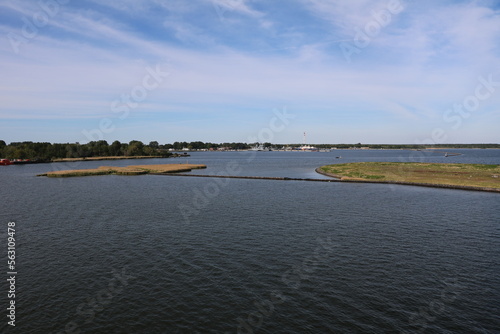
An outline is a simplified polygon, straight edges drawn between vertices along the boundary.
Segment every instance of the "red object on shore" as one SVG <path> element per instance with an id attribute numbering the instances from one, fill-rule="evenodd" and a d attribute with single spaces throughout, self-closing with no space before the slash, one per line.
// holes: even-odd
<path id="1" fill-rule="evenodd" d="M 8 159 L 0 159 L 0 165 L 11 165 L 14 163 L 12 162 Z"/>

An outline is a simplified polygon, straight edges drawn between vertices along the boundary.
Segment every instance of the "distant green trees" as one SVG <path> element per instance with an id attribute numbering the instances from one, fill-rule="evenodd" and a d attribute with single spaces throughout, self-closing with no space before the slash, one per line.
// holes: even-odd
<path id="1" fill-rule="evenodd" d="M 13 142 L 9 144 L 0 139 L 0 158 L 19 159 L 27 159 L 43 161 L 50 161 L 55 159 L 68 158 L 81 158 L 111 156 L 170 156 L 169 149 L 180 150 L 186 148 L 192 150 L 216 150 L 222 148 L 232 150 L 242 150 L 250 148 L 249 144 L 238 142 L 215 143 L 198 141 L 190 142 L 175 142 L 171 144 L 160 145 L 157 141 L 151 141 L 149 145 L 137 140 L 133 140 L 128 143 L 122 143 L 116 140 L 109 144 L 106 140 L 92 141 L 86 144 L 74 143 L 60 143 L 38 142 L 27 141 L 21 142 Z"/>
<path id="2" fill-rule="evenodd" d="M 157 142 L 152 145 L 145 145 L 140 141 L 134 140 L 129 143 L 122 143 L 119 141 L 115 141 L 110 145 L 104 140 L 90 142 L 86 144 L 74 143 L 70 143 L 60 144 L 62 143 L 34 142 L 29 141 L 21 142 L 13 142 L 7 145 L 2 139 L 0 142 L 0 157 L 12 159 L 27 159 L 43 161 L 49 161 L 62 158 L 82 158 L 93 157 L 116 156 L 168 156 L 172 154 L 165 150 L 161 150 Z"/>
<path id="3" fill-rule="evenodd" d="M 215 143 L 198 141 L 188 142 L 175 142 L 172 144 L 160 144 L 156 141 L 152 141 L 147 145 L 142 142 L 137 140 L 133 140 L 128 143 L 122 143 L 116 140 L 109 144 L 106 140 L 93 141 L 86 144 L 74 143 L 62 143 L 36 142 L 27 141 L 23 142 L 13 142 L 7 145 L 4 140 L 0 140 L 0 158 L 19 159 L 27 159 L 43 161 L 50 161 L 54 159 L 67 158 L 78 158 L 112 156 L 170 156 L 169 150 L 181 150 L 185 148 L 192 150 L 215 150 L 219 149 L 232 150 L 245 150 L 260 143 L 254 143 L 250 144 L 238 142 L 233 142 Z M 427 145 L 405 144 L 396 145 L 394 144 L 367 144 L 358 143 L 354 144 L 321 144 L 313 145 L 319 148 L 325 148 L 336 147 L 340 149 L 368 147 L 374 149 L 424 149 L 427 147 L 442 148 L 440 147 L 453 148 L 500 148 L 500 144 L 441 144 Z M 300 146 L 303 144 L 287 145 L 279 144 L 263 143 L 263 147 L 268 147 L 279 148 L 285 146 Z"/>

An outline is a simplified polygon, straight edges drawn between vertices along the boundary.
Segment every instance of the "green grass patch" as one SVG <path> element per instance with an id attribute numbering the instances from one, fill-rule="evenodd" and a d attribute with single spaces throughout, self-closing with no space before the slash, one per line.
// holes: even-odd
<path id="1" fill-rule="evenodd" d="M 480 187 L 500 189 L 500 166 L 498 165 L 430 163 L 394 162 L 362 162 L 358 163 L 337 164 L 322 166 L 320 170 L 333 176 L 338 177 L 344 180 L 363 180 L 375 182 L 390 182 L 421 183 L 445 185 L 454 185 Z"/>
<path id="2" fill-rule="evenodd" d="M 471 166 L 473 166 L 478 169 L 494 170 L 494 169 L 498 168 L 498 165 L 491 165 L 483 164 L 485 165 L 478 164 L 474 164 Z"/>

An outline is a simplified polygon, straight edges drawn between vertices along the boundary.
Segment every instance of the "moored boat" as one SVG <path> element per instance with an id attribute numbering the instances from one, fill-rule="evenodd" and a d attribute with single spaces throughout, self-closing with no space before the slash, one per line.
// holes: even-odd
<path id="1" fill-rule="evenodd" d="M 29 159 L 12 159 L 14 160 L 6 159 L 0 159 L 0 165 L 11 165 L 24 164 L 28 164 L 36 162 Z"/>
<path id="2" fill-rule="evenodd" d="M 33 161 L 29 159 L 16 159 L 12 160 L 12 163 L 15 164 L 26 164 L 33 163 Z"/>

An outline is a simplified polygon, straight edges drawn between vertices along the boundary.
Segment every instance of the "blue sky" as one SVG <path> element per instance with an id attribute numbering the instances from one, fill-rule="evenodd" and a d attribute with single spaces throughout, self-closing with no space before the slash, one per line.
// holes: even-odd
<path id="1" fill-rule="evenodd" d="M 248 142 L 255 138 L 278 143 L 300 143 L 304 130 L 310 143 L 500 143 L 500 1 L 314 0 L 122 0 L 72 0 L 0 1 L 0 139 L 7 141 L 86 142 L 97 139 L 170 143 L 175 141 Z M 276 125 L 277 113 L 288 115 L 284 123 Z"/>

